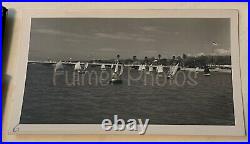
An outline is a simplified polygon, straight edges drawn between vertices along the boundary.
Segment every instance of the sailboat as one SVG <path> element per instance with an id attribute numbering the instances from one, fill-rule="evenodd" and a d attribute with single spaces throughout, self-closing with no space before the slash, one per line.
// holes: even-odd
<path id="1" fill-rule="evenodd" d="M 89 62 L 85 63 L 84 68 L 85 71 L 88 67 L 88 63 Z"/>
<path id="2" fill-rule="evenodd" d="M 150 74 L 153 70 L 153 68 L 152 64 L 146 67 L 148 68 L 146 69 L 146 71 L 147 69 L 146 74 Z"/>
<path id="3" fill-rule="evenodd" d="M 146 65 L 142 65 L 142 69 L 141 67 L 142 71 L 146 69 Z"/>
<path id="4" fill-rule="evenodd" d="M 196 67 L 195 72 L 199 72 L 199 67 Z"/>
<path id="5" fill-rule="evenodd" d="M 149 67 L 149 72 L 153 72 L 153 66 L 152 63 Z"/>
<path id="6" fill-rule="evenodd" d="M 170 68 L 169 75 L 168 74 L 167 78 L 173 78 L 176 73 L 177 72 L 179 67 L 179 63 L 176 64 L 176 65 Z"/>
<path id="7" fill-rule="evenodd" d="M 219 69 L 218 67 L 214 69 L 214 72 L 219 72 L 220 68 Z"/>
<path id="8" fill-rule="evenodd" d="M 104 71 L 106 70 L 105 65 L 106 64 L 102 64 L 101 66 L 101 70 Z"/>
<path id="9" fill-rule="evenodd" d="M 157 67 L 157 72 L 159 73 L 163 73 L 163 67 L 164 66 L 160 65 L 158 66 Z"/>
<path id="10" fill-rule="evenodd" d="M 62 61 L 58 61 L 60 62 L 56 63 L 54 70 L 54 72 L 64 72 L 64 67 Z"/>
<path id="11" fill-rule="evenodd" d="M 138 71 L 143 71 L 143 68 L 142 70 L 143 66 L 141 65 L 139 65 L 139 67 Z"/>
<path id="12" fill-rule="evenodd" d="M 87 63 L 89 62 L 85 63 L 84 68 L 82 71 L 82 73 L 86 73 L 88 66 L 89 64 Z"/>
<path id="13" fill-rule="evenodd" d="M 112 79 L 111 79 L 110 83 L 117 84 L 121 84 L 122 83 L 121 76 L 123 73 L 124 67 L 125 66 L 121 65 L 120 73 L 119 70 L 119 66 L 118 62 L 115 66 L 115 69 L 112 75 Z"/>
<path id="14" fill-rule="evenodd" d="M 205 66 L 204 70 L 204 74 L 202 75 L 206 76 L 210 76 L 211 74 L 210 75 L 210 71 L 208 67 L 209 66 Z"/>
<path id="15" fill-rule="evenodd" d="M 74 70 L 78 72 L 79 73 L 83 72 L 82 71 L 82 68 L 80 62 L 77 62 L 75 65 Z"/>

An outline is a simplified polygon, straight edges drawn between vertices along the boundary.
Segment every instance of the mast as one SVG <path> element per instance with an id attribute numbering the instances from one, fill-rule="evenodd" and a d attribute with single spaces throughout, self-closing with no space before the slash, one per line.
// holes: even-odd
<path id="1" fill-rule="evenodd" d="M 121 76 L 123 73 L 124 68 L 122 64 L 121 67 L 121 68 L 119 76 Z"/>
<path id="2" fill-rule="evenodd" d="M 117 73 L 119 68 L 118 64 L 117 62 L 115 69 L 115 71 L 113 72 Z"/>
<path id="3" fill-rule="evenodd" d="M 85 63 L 84 69 L 87 69 L 88 67 L 88 63 L 89 62 Z"/>

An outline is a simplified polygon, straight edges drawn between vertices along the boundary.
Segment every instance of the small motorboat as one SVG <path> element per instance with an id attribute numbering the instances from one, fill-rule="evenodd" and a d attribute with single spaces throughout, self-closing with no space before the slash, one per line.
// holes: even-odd
<path id="1" fill-rule="evenodd" d="M 210 71 L 208 67 L 209 66 L 205 66 L 204 70 L 204 74 L 202 75 L 206 76 L 210 76 L 211 74 L 210 75 Z"/>

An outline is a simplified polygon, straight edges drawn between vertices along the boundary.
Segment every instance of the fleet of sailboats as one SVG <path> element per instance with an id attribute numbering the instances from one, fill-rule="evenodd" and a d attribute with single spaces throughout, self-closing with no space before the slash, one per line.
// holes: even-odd
<path id="1" fill-rule="evenodd" d="M 123 73 L 124 69 L 124 65 L 123 64 L 119 64 L 118 60 L 116 63 L 117 64 L 111 64 L 110 67 L 113 72 L 112 73 L 112 77 L 110 83 L 122 83 L 122 81 L 121 77 Z M 157 65 L 149 64 L 151 65 L 143 64 L 139 64 L 138 66 L 137 64 L 138 71 L 144 72 L 147 74 L 153 73 L 154 71 L 154 67 L 156 67 L 156 73 L 160 74 L 164 73 L 164 66 L 161 64 Z M 74 71 L 76 71 L 79 73 L 85 73 L 87 68 L 88 68 L 89 63 L 84 63 L 84 66 L 82 66 L 80 61 L 74 64 Z M 174 78 L 180 66 L 178 62 L 176 65 L 170 66 L 167 74 L 167 78 Z M 63 63 L 64 62 L 60 61 L 56 63 L 54 69 L 55 72 L 64 72 L 64 68 Z M 204 69 L 204 76 L 209 76 L 211 75 L 209 69 L 210 68 L 206 66 Z M 105 64 L 101 64 L 101 67 L 100 67 L 102 71 L 106 70 L 106 68 Z M 195 70 L 195 72 L 199 72 L 202 70 L 198 67 L 196 67 Z M 132 65 L 133 67 L 135 66 L 133 65 Z M 108 63 L 107 65 L 109 65 Z"/>
<path id="2" fill-rule="evenodd" d="M 80 73 L 81 72 L 86 71 L 86 68 L 87 70 L 89 64 L 87 63 L 85 63 L 84 67 L 81 66 L 81 62 L 77 62 L 76 64 L 75 62 L 74 70 Z M 143 64 L 142 64 L 140 65 L 139 66 L 138 71 L 144 71 L 149 72 L 149 73 L 154 71 L 153 65 L 152 64 L 148 66 Z M 177 64 L 177 65 L 170 68 L 169 72 L 169 76 L 174 76 L 175 72 L 176 73 L 179 66 L 179 64 Z M 54 71 L 55 69 L 55 71 L 64 70 L 64 67 L 62 62 L 60 60 L 58 63 L 56 63 Z M 118 63 L 110 65 L 112 70 L 115 66 L 114 73 L 117 73 L 119 70 L 119 63 Z M 160 65 L 156 66 L 156 72 L 158 73 L 162 73 L 164 72 L 163 67 L 163 65 Z M 123 73 L 124 67 L 125 66 L 121 65 L 120 72 L 119 76 L 120 75 Z M 106 68 L 105 64 L 102 64 L 101 66 L 101 70 L 106 70 Z"/>

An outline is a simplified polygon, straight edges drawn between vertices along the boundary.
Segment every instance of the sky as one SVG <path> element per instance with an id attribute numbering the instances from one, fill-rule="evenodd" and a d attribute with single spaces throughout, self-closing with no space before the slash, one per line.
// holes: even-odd
<path id="1" fill-rule="evenodd" d="M 132 58 L 133 56 L 137 56 L 137 58 L 142 59 L 146 56 L 149 57 L 157 57 L 159 53 L 164 58 L 171 58 L 173 55 L 178 56 L 182 56 L 184 54 L 192 56 L 207 55 L 230 55 L 230 19 L 222 18 L 140 18 L 33 18 L 32 21 L 30 40 L 29 56 L 29 60 L 46 60 L 49 58 L 53 60 L 81 60 L 104 59 L 114 59 L 118 53 L 122 59 Z"/>

